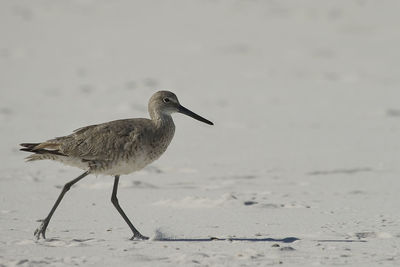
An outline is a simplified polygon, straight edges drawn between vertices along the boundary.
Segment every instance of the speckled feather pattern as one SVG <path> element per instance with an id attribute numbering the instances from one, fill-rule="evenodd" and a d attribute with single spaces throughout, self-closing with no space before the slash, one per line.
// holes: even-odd
<path id="1" fill-rule="evenodd" d="M 160 120 L 159 125 L 154 121 L 147 119 L 124 119 L 80 128 L 70 135 L 52 139 L 40 144 L 40 148 L 52 147 L 56 147 L 58 151 L 66 156 L 47 154 L 38 154 L 30 156 L 30 160 L 45 159 L 50 159 L 62 162 L 66 164 L 88 170 L 89 168 L 92 173 L 99 173 L 115 175 L 127 174 L 141 169 L 160 157 L 166 150 L 174 135 L 175 127 L 172 119 Z"/>

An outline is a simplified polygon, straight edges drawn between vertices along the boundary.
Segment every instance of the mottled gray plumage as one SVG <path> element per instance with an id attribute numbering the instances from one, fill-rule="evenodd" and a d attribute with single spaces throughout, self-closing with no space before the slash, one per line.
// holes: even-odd
<path id="1" fill-rule="evenodd" d="M 35 153 L 27 157 L 28 161 L 48 159 L 57 161 L 83 169 L 85 173 L 73 180 L 65 186 L 49 215 L 35 233 L 38 239 L 41 234 L 45 238 L 45 231 L 52 215 L 64 195 L 72 185 L 90 173 L 111 175 L 115 176 L 113 195 L 113 202 L 132 230 L 135 238 L 145 238 L 135 229 L 119 206 L 116 196 L 119 176 L 123 174 L 128 174 L 141 169 L 160 157 L 166 150 L 174 135 L 175 127 L 171 114 L 177 112 L 183 113 L 208 124 L 213 125 L 212 123 L 180 105 L 176 95 L 168 91 L 158 91 L 150 98 L 148 108 L 151 119 L 140 118 L 116 120 L 100 124 L 83 127 L 76 130 L 70 135 L 59 137 L 40 143 L 23 143 L 21 150 Z"/>
<path id="2" fill-rule="evenodd" d="M 93 173 L 99 173 L 112 175 L 127 174 L 142 168 L 161 156 L 165 151 L 172 139 L 174 134 L 175 126 L 172 119 L 159 121 L 163 123 L 147 119 L 125 119 L 84 127 L 77 130 L 71 135 L 55 138 L 39 144 L 33 148 L 32 153 L 37 149 L 46 149 L 40 154 L 35 154 L 28 157 L 29 161 L 36 160 L 49 159 L 59 161 L 69 165 L 89 170 Z"/>

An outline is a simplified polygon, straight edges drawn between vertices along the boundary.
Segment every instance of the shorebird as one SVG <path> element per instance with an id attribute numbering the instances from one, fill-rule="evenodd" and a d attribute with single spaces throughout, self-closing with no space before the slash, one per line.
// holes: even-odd
<path id="1" fill-rule="evenodd" d="M 194 113 L 180 104 L 175 94 L 169 91 L 158 91 L 149 99 L 148 108 L 151 119 L 139 118 L 117 120 L 79 128 L 69 135 L 55 138 L 41 143 L 21 143 L 21 150 L 34 153 L 25 159 L 31 161 L 48 159 L 61 162 L 65 164 L 83 169 L 84 171 L 81 175 L 65 184 L 60 194 L 46 218 L 42 220 L 34 235 L 39 240 L 41 235 L 46 240 L 46 230 L 50 220 L 65 194 L 76 183 L 89 174 L 102 174 L 114 176 L 114 183 L 112 192 L 111 201 L 130 228 L 133 234 L 132 239 L 144 240 L 149 238 L 140 233 L 133 225 L 120 206 L 117 196 L 118 187 L 120 175 L 130 174 L 143 168 L 161 156 L 166 150 L 174 135 L 175 127 L 171 114 L 176 112 L 182 113 L 212 126 L 212 122 Z"/>

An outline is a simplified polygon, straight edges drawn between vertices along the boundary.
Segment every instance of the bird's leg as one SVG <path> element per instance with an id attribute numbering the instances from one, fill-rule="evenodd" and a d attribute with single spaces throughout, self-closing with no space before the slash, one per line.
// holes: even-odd
<path id="1" fill-rule="evenodd" d="M 41 234 L 44 239 L 45 239 L 45 232 L 53 214 L 57 208 L 65 194 L 71 187 L 73 185 L 79 181 L 90 173 L 90 171 L 87 171 L 82 174 L 76 178 L 65 184 L 59 196 L 53 206 L 50 212 L 44 220 L 41 220 L 42 222 L 40 226 L 35 230 L 34 235 L 37 239 L 39 239 Z"/>
<path id="2" fill-rule="evenodd" d="M 119 181 L 119 175 L 116 175 L 115 177 L 112 194 L 111 201 L 120 214 L 133 232 L 133 238 L 132 236 L 131 240 L 139 239 L 141 240 L 145 240 L 150 239 L 147 237 L 142 235 L 133 225 L 120 206 L 119 203 L 117 196 L 118 185 Z"/>

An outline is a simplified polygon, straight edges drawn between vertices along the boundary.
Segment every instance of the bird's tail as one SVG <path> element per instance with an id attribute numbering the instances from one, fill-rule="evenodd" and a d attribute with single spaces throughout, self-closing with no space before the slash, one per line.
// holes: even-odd
<path id="1" fill-rule="evenodd" d="M 66 156 L 59 151 L 60 145 L 56 143 L 46 142 L 42 142 L 44 143 L 24 143 L 20 144 L 23 148 L 19 149 L 22 151 L 34 153 L 34 154 L 27 157 L 26 160 L 29 161 L 48 159 L 53 159 L 58 156 Z"/>

